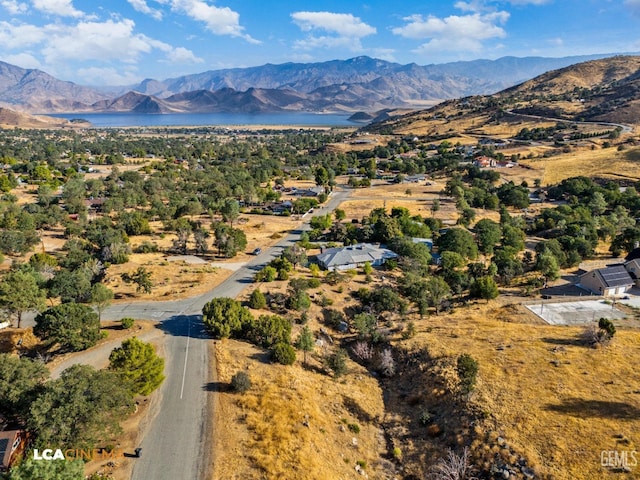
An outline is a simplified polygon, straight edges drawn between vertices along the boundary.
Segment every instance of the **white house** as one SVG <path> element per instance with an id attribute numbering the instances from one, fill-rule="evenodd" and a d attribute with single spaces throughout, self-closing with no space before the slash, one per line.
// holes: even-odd
<path id="1" fill-rule="evenodd" d="M 634 282 L 629 273 L 623 265 L 608 266 L 610 267 L 596 269 L 588 272 L 580 276 L 579 286 L 598 295 L 606 296 L 612 296 L 624 294 L 633 286 Z"/>

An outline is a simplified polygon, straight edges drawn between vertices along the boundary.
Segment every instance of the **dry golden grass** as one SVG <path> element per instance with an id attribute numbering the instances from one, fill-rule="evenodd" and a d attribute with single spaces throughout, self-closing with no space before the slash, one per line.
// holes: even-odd
<path id="1" fill-rule="evenodd" d="M 619 151 L 614 148 L 597 148 L 593 150 L 588 148 L 573 149 L 568 153 L 546 158 L 537 158 L 522 160 L 521 163 L 545 172 L 542 181 L 542 185 L 553 185 L 567 178 L 578 176 L 595 176 L 613 178 L 627 178 L 635 180 L 640 179 L 640 165 L 636 157 L 640 149 L 634 149 Z"/>
<path id="2" fill-rule="evenodd" d="M 307 369 L 300 364 L 288 367 L 264 363 L 268 355 L 262 349 L 240 342 L 228 340 L 217 343 L 216 348 L 219 382 L 228 383 L 235 371 L 246 370 L 252 381 L 252 388 L 244 394 L 225 392 L 220 394 L 216 422 L 216 435 L 218 442 L 213 479 L 228 479 L 262 478 L 267 479 L 340 479 L 353 478 L 356 461 L 365 461 L 370 475 L 384 450 L 378 423 L 374 420 L 384 414 L 381 392 L 376 380 L 360 367 L 350 364 L 350 372 L 342 379 L 336 380 L 318 371 L 319 363 L 317 357 L 310 360 L 311 368 Z M 366 422 L 351 413 L 345 404 L 355 403 L 372 421 Z M 349 430 L 347 424 L 359 424 L 360 432 L 356 434 Z"/>
<path id="3" fill-rule="evenodd" d="M 578 327 L 564 327 L 527 323 L 530 316 L 521 306 L 508 305 L 503 307 L 491 303 L 458 310 L 454 314 L 419 322 L 420 334 L 410 343 L 427 347 L 433 356 L 470 353 L 480 364 L 479 381 L 475 401 L 494 418 L 496 432 L 527 459 L 541 474 L 552 475 L 557 479 L 575 480 L 603 478 L 605 474 L 600 464 L 600 453 L 604 450 L 635 450 L 640 440 L 637 436 L 640 419 L 640 380 L 634 360 L 640 351 L 640 331 L 620 329 L 613 343 L 604 349 L 594 349 L 583 346 L 576 340 L 582 329 Z M 618 444 L 615 435 L 621 435 L 630 443 Z M 486 441 L 479 439 L 473 445 L 480 450 Z M 423 329 L 430 326 L 428 333 Z"/>

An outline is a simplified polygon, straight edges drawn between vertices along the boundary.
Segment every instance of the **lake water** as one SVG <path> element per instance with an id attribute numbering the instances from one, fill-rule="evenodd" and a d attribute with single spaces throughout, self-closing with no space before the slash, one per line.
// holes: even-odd
<path id="1" fill-rule="evenodd" d="M 285 113 L 266 113 L 252 114 L 218 113 L 150 114 L 122 113 L 74 113 L 50 114 L 50 116 L 68 119 L 83 119 L 88 121 L 95 127 L 135 127 L 168 126 L 194 126 L 223 125 L 236 126 L 259 125 L 312 126 L 361 126 L 363 123 L 348 121 L 349 114 L 324 114 L 300 112 L 290 112 Z"/>

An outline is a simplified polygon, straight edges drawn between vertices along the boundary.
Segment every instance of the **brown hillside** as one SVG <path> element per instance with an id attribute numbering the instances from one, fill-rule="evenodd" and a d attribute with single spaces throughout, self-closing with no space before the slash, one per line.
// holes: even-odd
<path id="1" fill-rule="evenodd" d="M 75 126 L 76 124 L 63 119 L 45 116 L 36 116 L 0 107 L 0 128 L 44 128 L 67 127 Z"/>

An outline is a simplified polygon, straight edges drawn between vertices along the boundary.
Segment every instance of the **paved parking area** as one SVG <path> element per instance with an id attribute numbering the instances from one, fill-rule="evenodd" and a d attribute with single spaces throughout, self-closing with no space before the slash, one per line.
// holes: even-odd
<path id="1" fill-rule="evenodd" d="M 546 322 L 553 325 L 583 325 L 600 318 L 607 318 L 612 320 L 626 318 L 625 314 L 610 304 L 604 303 L 604 300 L 588 300 L 582 301 L 556 303 L 542 303 L 526 305 L 529 310 L 541 318 Z"/>

